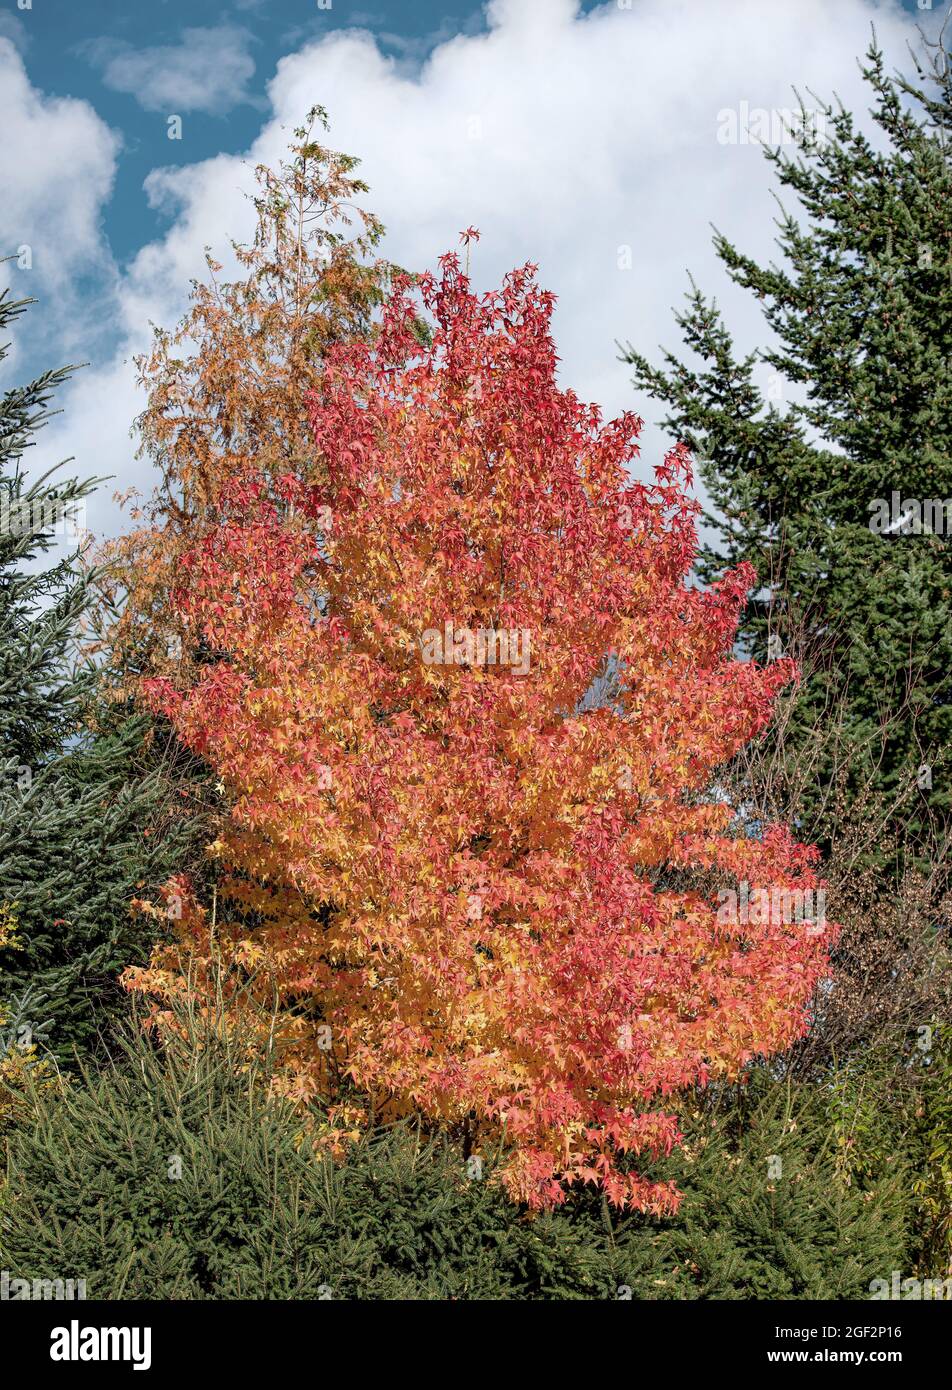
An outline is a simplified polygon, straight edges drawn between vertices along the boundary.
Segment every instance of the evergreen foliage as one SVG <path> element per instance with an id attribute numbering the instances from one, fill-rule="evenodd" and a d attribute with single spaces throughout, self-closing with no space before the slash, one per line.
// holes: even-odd
<path id="1" fill-rule="evenodd" d="M 743 1099 L 689 1117 L 685 1148 L 659 1167 L 686 1193 L 679 1214 L 665 1221 L 634 1214 L 612 1225 L 600 1199 L 587 1189 L 555 1212 L 536 1214 L 513 1204 L 496 1178 L 499 1154 L 464 1157 L 458 1146 L 425 1137 L 408 1121 L 358 1142 L 338 1161 L 314 1156 L 299 1115 L 267 1096 L 269 1076 L 263 1065 L 237 1067 L 235 1046 L 193 1018 L 182 1039 L 159 1052 L 141 1032 L 125 1041 L 122 1058 L 102 1071 L 85 1073 L 63 1092 L 33 1091 L 34 1118 L 11 1135 L 0 1231 L 0 1261 L 16 1278 L 86 1278 L 88 1298 L 287 1299 L 527 1299 L 862 1298 L 872 1279 L 891 1272 L 905 1245 L 910 1190 L 896 1158 L 864 1184 L 845 1181 L 837 1161 L 825 1094 L 811 1089 L 808 1103 L 763 1076 Z M 782 1157 L 782 1176 L 771 1177 L 770 1156 Z"/>
<path id="2" fill-rule="evenodd" d="M 740 358 L 717 303 L 693 285 L 679 322 L 688 358 L 667 352 L 661 369 L 629 347 L 637 386 L 666 403 L 665 427 L 694 450 L 713 508 L 707 519 L 714 535 L 699 570 L 706 581 L 745 560 L 753 562 L 764 588 L 748 608 L 742 637 L 758 660 L 786 650 L 803 661 L 806 672 L 790 741 L 793 751 L 825 721 L 837 724 L 837 748 L 850 747 L 848 772 L 837 766 L 832 743 L 816 772 L 817 796 L 841 772 L 847 802 L 872 790 L 904 807 L 895 813 L 904 823 L 947 818 L 952 801 L 952 779 L 943 771 L 952 743 L 952 514 L 935 516 L 910 504 L 952 498 L 952 207 L 947 120 L 952 109 L 947 62 L 938 86 L 917 87 L 888 75 L 874 41 L 863 69 L 880 138 L 871 142 L 851 111 L 829 105 L 820 124 L 805 111 L 794 132 L 794 150 L 767 149 L 782 188 L 795 194 L 803 216 L 783 208 L 778 221 L 782 265 L 761 266 L 718 233 L 714 245 L 732 280 L 758 298 L 764 315 L 765 346 Z M 886 534 L 876 532 L 884 509 L 897 492 L 904 521 Z M 824 836 L 830 827 L 806 822 L 802 832 Z M 931 767 L 931 785 L 918 785 L 921 765 Z"/>
<path id="3" fill-rule="evenodd" d="M 75 529 L 81 504 L 96 480 L 32 478 L 26 465 L 37 432 L 49 417 L 52 393 L 70 374 L 68 366 L 5 393 L 0 401 L 0 904 L 14 926 L 13 939 L 0 942 L 0 1004 L 42 995 L 50 1024 L 51 1045 L 62 1060 L 95 1042 L 118 995 L 117 973 L 147 950 L 143 919 L 135 920 L 129 910 L 132 897 L 166 875 L 191 842 L 195 824 L 172 808 L 186 768 L 173 743 L 146 719 L 117 710 L 100 712 L 97 728 L 91 728 L 98 672 L 75 651 L 81 623 L 91 604 L 96 572 L 84 564 L 79 550 L 56 555 L 58 537 Z M 30 302 L 0 295 L 0 334 L 6 330 Z"/>

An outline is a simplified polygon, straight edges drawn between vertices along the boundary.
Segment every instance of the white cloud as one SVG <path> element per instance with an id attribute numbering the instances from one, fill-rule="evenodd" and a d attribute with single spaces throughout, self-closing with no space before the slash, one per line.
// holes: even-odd
<path id="1" fill-rule="evenodd" d="M 145 110 L 176 114 L 198 111 L 222 115 L 248 99 L 247 86 L 255 71 L 255 64 L 248 50 L 252 37 L 246 28 L 225 24 L 220 26 L 185 28 L 180 43 L 137 49 L 124 42 L 102 39 L 86 45 L 86 51 L 95 65 L 101 67 L 103 83 L 114 90 L 132 95 Z"/>
<path id="2" fill-rule="evenodd" d="M 859 114 L 870 104 L 855 61 L 867 47 L 872 19 L 889 59 L 902 65 L 913 23 L 889 0 L 799 0 L 795 6 L 766 6 L 759 0 L 725 0 L 703 7 L 689 0 L 637 0 L 629 10 L 613 3 L 580 18 L 571 0 L 494 0 L 489 32 L 442 42 L 419 72 L 383 55 L 369 33 L 337 31 L 282 59 L 268 90 L 273 110 L 247 160 L 275 162 L 309 105 L 319 100 L 331 114 L 333 144 L 361 157 L 373 208 L 387 224 L 386 254 L 410 268 L 430 267 L 470 223 L 483 232 L 472 263 L 476 283 L 489 287 L 514 265 L 536 261 L 542 282 L 560 296 L 555 322 L 563 382 L 612 413 L 633 408 L 650 419 L 662 413 L 656 404 L 633 394 L 629 369 L 617 361 L 616 340 L 631 340 L 651 355 L 657 342 L 680 345 L 670 306 L 680 304 L 689 271 L 724 301 L 742 349 L 757 342 L 761 321 L 755 305 L 727 283 L 709 247 L 711 221 L 758 258 L 773 255 L 773 176 L 756 145 L 720 145 L 717 114 L 727 108 L 790 108 L 792 83 L 827 96 L 835 91 Z M 148 182 L 148 196 L 175 216 L 168 233 L 138 254 L 120 289 L 124 345 L 117 360 L 78 383 L 61 427 L 62 443 L 85 464 L 117 474 L 117 486 L 148 485 L 143 465 L 134 465 L 126 430 L 137 408 L 128 358 L 148 342 L 147 317 L 170 326 L 183 310 L 189 277 L 202 273 L 204 244 L 225 253 L 229 237 L 247 237 L 254 213 L 241 193 L 251 187 L 250 168 L 239 159 L 223 156 L 192 166 L 154 172 Z M 94 529 L 115 527 L 116 516 L 104 502 L 91 508 Z M 645 470 L 658 458 L 663 441 L 649 428 L 643 450 Z"/>
<path id="3" fill-rule="evenodd" d="M 32 263 L 31 274 L 42 282 L 62 287 L 70 279 L 100 270 L 110 263 L 101 232 L 101 210 L 112 190 L 119 140 L 85 100 L 47 97 L 30 84 L 21 56 L 10 40 L 0 37 L 0 121 L 4 152 L 0 209 L 0 255 L 16 254 L 22 246 L 29 249 L 20 259 Z M 25 282 L 24 293 L 30 293 L 34 285 Z"/>
<path id="4" fill-rule="evenodd" d="M 27 49 L 31 41 L 32 37 L 27 30 L 21 18 L 7 11 L 2 11 L 0 15 L 0 35 L 9 39 L 22 52 Z"/>

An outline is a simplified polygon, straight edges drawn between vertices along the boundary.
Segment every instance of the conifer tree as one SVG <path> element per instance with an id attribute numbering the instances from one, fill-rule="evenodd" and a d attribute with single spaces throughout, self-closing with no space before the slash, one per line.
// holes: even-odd
<path id="1" fill-rule="evenodd" d="M 149 721 L 114 709 L 97 729 L 87 727 L 96 703 L 97 671 L 76 650 L 80 627 L 90 604 L 95 571 L 84 565 L 80 547 L 57 556 L 59 538 L 78 532 L 83 502 L 96 480 L 56 479 L 57 469 L 37 478 L 29 468 L 29 451 L 50 412 L 51 397 L 73 370 L 66 366 L 6 392 L 0 400 L 0 913 L 6 928 L 0 938 L 0 1015 L 49 1024 L 49 1045 L 66 1059 L 74 1044 L 88 1045 L 102 1028 L 119 969 L 145 950 L 143 922 L 130 916 L 129 899 L 180 857 L 189 832 L 185 818 L 170 811 L 172 784 L 164 748 L 175 748 Z M 5 331 L 30 303 L 0 295 L 0 333 Z"/>
<path id="2" fill-rule="evenodd" d="M 140 1032 L 123 1039 L 113 1063 L 77 1077 L 65 1092 L 32 1079 L 26 1093 L 33 1112 L 8 1141 L 7 1204 L 0 1211 L 0 1266 L 8 1272 L 12 1298 L 22 1292 L 13 1280 L 84 1278 L 89 1299 L 454 1300 L 606 1300 L 869 1299 L 872 1281 L 895 1268 L 912 1270 L 908 1221 L 914 1202 L 903 1148 L 862 1175 L 844 1174 L 840 1153 L 831 1142 L 829 1087 L 804 1086 L 797 1093 L 757 1071 L 745 1093 L 705 1107 L 689 1096 L 684 1147 L 660 1162 L 659 1173 L 676 1179 L 686 1195 L 677 1216 L 660 1219 L 638 1213 L 608 1219 L 595 1191 L 582 1190 L 554 1212 L 532 1213 L 511 1203 L 496 1178 L 506 1151 L 496 1144 L 476 1161 L 454 1143 L 422 1135 L 417 1121 L 379 1128 L 335 1160 L 300 1142 L 301 1119 L 267 1094 L 273 1075 L 268 1057 L 254 1062 L 219 1020 L 193 1017 L 159 1050 Z"/>
<path id="3" fill-rule="evenodd" d="M 948 124 L 951 85 L 943 55 L 920 86 L 888 75 L 874 37 L 861 70 L 872 92 L 878 138 L 868 139 L 855 115 L 838 103 L 811 115 L 803 106 L 789 146 L 765 151 L 783 187 L 800 200 L 801 216 L 782 206 L 778 224 L 782 264 L 761 266 L 718 232 L 714 245 L 732 280 L 756 296 L 764 314 L 765 346 L 740 357 L 716 301 L 693 285 L 678 321 L 688 356 L 668 352 L 660 369 L 629 347 L 637 386 L 666 403 L 664 426 L 695 451 L 713 509 L 706 518 L 714 533 L 698 568 L 707 582 L 743 561 L 753 562 L 763 587 L 745 616 L 741 637 L 757 659 L 788 652 L 802 660 L 806 674 L 788 732 L 794 752 L 827 721 L 834 726 L 815 772 L 814 818 L 829 783 L 837 778 L 847 807 L 870 788 L 898 825 L 946 824 L 952 801 L 952 551 L 952 501 L 936 510 L 921 504 L 952 499 L 952 210 Z M 802 832 L 822 842 L 832 823 L 816 824 L 807 798 Z M 845 745 L 849 767 L 837 759 Z"/>

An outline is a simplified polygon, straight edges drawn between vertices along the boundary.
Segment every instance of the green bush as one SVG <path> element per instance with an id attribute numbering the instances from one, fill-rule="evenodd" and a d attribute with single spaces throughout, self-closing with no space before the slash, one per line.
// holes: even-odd
<path id="1" fill-rule="evenodd" d="M 914 1189 L 918 1202 L 918 1244 L 916 1266 L 921 1277 L 947 1277 L 952 1269 L 952 1026 L 947 1023 L 929 1028 L 927 1044 L 916 1059 L 920 1076 L 920 1102 L 916 1109 L 917 1171 Z"/>
<path id="2" fill-rule="evenodd" d="M 482 1172 L 447 1140 L 428 1139 L 410 1124 L 379 1132 L 354 1146 L 344 1162 L 318 1161 L 302 1138 L 301 1119 L 268 1098 L 262 1069 L 238 1071 L 234 1047 L 212 1034 L 158 1051 L 145 1036 L 128 1037 L 119 1058 L 100 1072 L 86 1071 L 62 1091 L 32 1094 L 33 1118 L 8 1137 L 7 1182 L 0 1205 L 0 1264 L 16 1278 L 85 1278 L 88 1297 L 116 1299 L 524 1299 L 867 1298 L 869 1281 L 904 1265 L 909 1184 L 900 1166 L 860 1185 L 841 1176 L 825 1093 L 800 1085 L 796 1108 L 786 1087 L 762 1078 L 746 1092 L 695 1107 L 682 1149 L 657 1168 L 658 1177 L 675 1177 L 685 1195 L 678 1217 L 662 1222 L 638 1215 L 610 1219 L 599 1199 L 583 1191 L 557 1212 L 535 1215 L 513 1206 L 493 1179 L 494 1154 L 482 1154 Z M 772 1177 L 771 1154 L 781 1157 L 782 1176 Z"/>
<path id="3" fill-rule="evenodd" d="M 772 1080 L 756 1072 L 748 1089 L 702 1105 L 685 1125 L 686 1144 L 669 1165 L 684 1197 L 677 1219 L 661 1228 L 653 1239 L 663 1272 L 657 1297 L 684 1299 L 868 1299 L 870 1281 L 906 1264 L 915 1204 L 905 1155 L 897 1147 L 860 1180 L 844 1165 L 837 1141 L 834 1088 Z"/>
<path id="4" fill-rule="evenodd" d="M 471 1180 L 450 1145 L 423 1139 L 405 1126 L 356 1146 L 345 1165 L 316 1161 L 301 1140 L 301 1122 L 279 1104 L 266 1101 L 265 1075 L 259 1070 L 238 1074 L 231 1048 L 213 1038 L 157 1053 L 145 1037 L 126 1041 L 117 1064 L 81 1075 L 53 1105 L 37 1092 L 34 1124 L 19 1128 L 8 1142 L 8 1179 L 0 1223 L 0 1261 L 14 1278 L 85 1278 L 89 1298 L 488 1298 L 521 1295 L 570 1296 L 572 1291 L 609 1293 L 605 1250 L 591 1247 L 591 1234 L 583 1223 L 524 1220 L 492 1182 Z"/>

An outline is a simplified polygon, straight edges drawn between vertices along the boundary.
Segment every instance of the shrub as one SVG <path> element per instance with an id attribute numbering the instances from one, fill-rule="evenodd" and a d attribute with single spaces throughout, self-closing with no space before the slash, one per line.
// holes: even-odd
<path id="1" fill-rule="evenodd" d="M 685 1195 L 677 1216 L 667 1221 L 632 1213 L 613 1227 L 603 1200 L 588 1188 L 553 1212 L 536 1213 L 514 1205 L 498 1180 L 501 1156 L 495 1151 L 465 1160 L 460 1149 L 408 1120 L 348 1147 L 343 1163 L 315 1155 L 295 1114 L 280 1100 L 267 1100 L 269 1076 L 261 1066 L 238 1070 L 232 1041 L 192 1028 L 190 1038 L 158 1050 L 141 1034 L 126 1040 L 121 1059 L 54 1096 L 33 1089 L 34 1119 L 10 1136 L 5 1210 L 0 1215 L 0 1261 L 15 1278 L 85 1278 L 89 1297 L 113 1299 L 548 1299 L 839 1298 L 867 1296 L 869 1280 L 893 1269 L 904 1254 L 906 1185 L 897 1159 L 894 1174 L 863 1185 L 845 1182 L 837 1166 L 825 1094 L 809 1088 L 809 1104 L 793 1106 L 787 1087 L 761 1077 L 751 1092 L 692 1109 L 685 1119 L 685 1147 L 660 1165 L 656 1177 L 676 1180 Z M 766 1161 L 773 1153 L 782 1157 L 782 1177 L 772 1177 Z"/>

